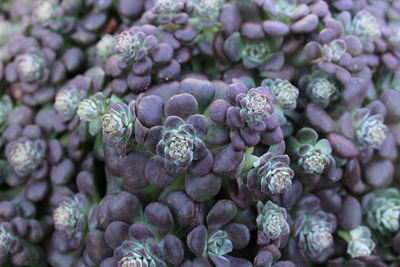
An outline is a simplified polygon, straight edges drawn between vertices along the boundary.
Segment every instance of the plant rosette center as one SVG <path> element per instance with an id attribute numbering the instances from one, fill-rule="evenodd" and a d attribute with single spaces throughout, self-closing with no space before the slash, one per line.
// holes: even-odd
<path id="1" fill-rule="evenodd" d="M 317 150 L 313 150 L 308 152 L 301 157 L 299 161 L 299 166 L 301 166 L 305 172 L 310 173 L 312 173 L 321 174 L 324 170 L 328 163 L 328 161 L 327 157 L 318 151 Z"/>

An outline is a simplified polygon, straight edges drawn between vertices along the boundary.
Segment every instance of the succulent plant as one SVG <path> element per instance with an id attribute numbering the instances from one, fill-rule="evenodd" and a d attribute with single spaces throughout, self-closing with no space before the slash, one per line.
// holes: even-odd
<path id="1" fill-rule="evenodd" d="M 164 129 L 161 140 L 157 143 L 157 153 L 165 158 L 164 163 L 167 170 L 173 173 L 178 173 L 188 167 L 194 160 L 198 160 L 205 156 L 207 152 L 205 144 L 199 137 L 193 125 L 186 123 L 178 117 L 174 116 L 170 116 L 165 120 Z"/>
<path id="2" fill-rule="evenodd" d="M 77 199 L 70 198 L 61 202 L 61 204 L 54 210 L 53 215 L 53 220 L 55 229 L 61 231 L 65 232 L 67 235 L 71 235 L 78 231 L 83 227 L 82 225 L 85 219 L 85 209 L 82 205 Z"/>
<path id="3" fill-rule="evenodd" d="M 102 116 L 102 129 L 104 138 L 110 145 L 125 146 L 129 145 L 133 141 L 132 138 L 134 131 L 135 116 L 133 113 L 134 110 L 133 107 L 135 103 L 134 100 L 127 105 L 124 103 L 115 103 L 110 107 L 109 112 Z"/>
<path id="4" fill-rule="evenodd" d="M 277 79 L 275 80 L 267 79 L 262 82 L 262 85 L 267 87 L 274 93 L 275 97 L 275 101 L 285 110 L 293 110 L 295 107 L 296 109 L 297 99 L 299 95 L 299 90 L 288 81 L 286 80 Z"/>
<path id="5" fill-rule="evenodd" d="M 282 42 L 280 38 L 277 38 L 272 40 L 264 40 L 244 41 L 243 48 L 242 47 L 241 57 L 244 65 L 248 68 L 255 68 L 260 66 L 267 61 L 267 59 L 271 57 L 276 53 L 278 48 Z"/>
<path id="6" fill-rule="evenodd" d="M 275 240 L 281 236 L 289 234 L 290 230 L 289 226 L 287 222 L 287 214 L 285 209 L 278 206 L 271 201 L 267 201 L 264 205 L 261 201 L 257 203 L 258 215 L 256 220 L 258 229 L 263 233 L 263 239 L 268 239 Z"/>
<path id="7" fill-rule="evenodd" d="M 294 175 L 294 171 L 289 166 L 290 162 L 290 158 L 286 155 L 277 155 L 272 152 L 268 152 L 256 160 L 253 164 L 253 169 L 248 172 L 247 177 L 247 187 L 251 189 L 259 188 L 262 193 L 274 195 L 283 193 L 290 189 Z"/>
<path id="8" fill-rule="evenodd" d="M 398 190 L 400 123 L 400 1 L 375 0 L 85 0 L 0 0 L 0 149 L 4 151 L 0 159 L 0 266 L 95 266 L 200 267 L 389 266 L 400 266 L 400 194 Z"/>
<path id="9" fill-rule="evenodd" d="M 190 250 L 198 257 L 204 257 L 209 259 L 217 266 L 226 266 L 238 260 L 237 258 L 229 256 L 227 255 L 236 248 L 241 248 L 249 242 L 248 229 L 245 225 L 237 223 L 229 223 L 237 213 L 237 209 L 234 203 L 228 200 L 220 200 L 213 206 L 206 217 L 207 223 L 207 228 L 205 225 L 201 224 L 195 228 L 188 234 L 187 241 Z M 241 236 L 242 240 L 233 238 L 232 233 Z M 248 261 L 239 259 L 242 264 L 249 265 Z M 222 220 L 216 218 L 216 216 L 223 216 L 226 218 Z"/>
<path id="10" fill-rule="evenodd" d="M 75 87 L 71 86 L 67 87 L 62 90 L 56 95 L 54 107 L 64 120 L 69 120 L 73 118 L 76 114 L 80 100 L 81 100 L 83 93 Z"/>
<path id="11" fill-rule="evenodd" d="M 41 165 L 45 155 L 44 146 L 43 142 L 39 140 L 34 141 L 22 139 L 11 144 L 8 150 L 7 155 L 8 162 L 17 174 L 24 176 L 32 174 Z"/>
<path id="12" fill-rule="evenodd" d="M 351 23 L 350 29 L 348 29 L 351 33 L 359 37 L 363 43 L 367 44 L 376 40 L 381 37 L 381 32 L 380 28 L 379 23 L 376 17 L 366 10 L 361 10 L 355 15 Z"/>
<path id="13" fill-rule="evenodd" d="M 310 195 L 304 197 L 299 201 L 296 212 L 297 216 L 294 222 L 294 227 L 293 234 L 296 238 L 297 242 L 297 250 L 306 255 L 314 262 L 324 262 L 333 252 L 333 234 L 336 229 L 336 225 L 337 223 L 335 215 L 321 210 L 320 202 L 317 197 Z M 296 259 L 297 261 L 302 259 Z"/>
<path id="14" fill-rule="evenodd" d="M 194 11 L 195 14 L 203 18 L 206 18 L 211 21 L 215 21 L 218 19 L 222 5 L 224 4 L 224 0 L 193 0 L 192 3 Z"/>
<path id="15" fill-rule="evenodd" d="M 348 242 L 347 253 L 353 258 L 366 257 L 370 256 L 375 248 L 375 243 L 371 238 L 371 232 L 369 228 L 365 226 L 361 225 L 356 228 L 348 232 L 349 238 Z"/>
<path id="16" fill-rule="evenodd" d="M 13 233 L 9 232 L 4 226 L 0 225 L 0 254 L 3 258 L 5 254 L 6 255 L 7 255 L 13 244 L 16 240 L 16 238 Z"/>
<path id="17" fill-rule="evenodd" d="M 370 148 L 379 149 L 386 137 L 386 134 L 388 130 L 387 126 L 383 123 L 383 116 L 380 114 L 370 115 L 369 110 L 361 109 L 356 112 L 355 117 L 356 120 L 355 125 L 355 129 L 356 133 L 357 141 L 361 149 Z"/>
<path id="18" fill-rule="evenodd" d="M 160 265 L 160 263 L 154 259 L 148 251 L 145 246 L 137 242 L 132 242 L 124 241 L 127 243 L 123 244 L 125 252 L 124 257 L 118 261 L 118 267 L 139 266 L 145 266 L 154 267 Z M 128 244 L 131 246 L 127 247 L 127 245 Z"/>
<path id="19" fill-rule="evenodd" d="M 155 0 L 154 2 L 154 6 L 157 12 L 161 14 L 170 13 L 176 12 L 183 8 L 183 2 L 178 2 L 170 0 Z"/>
<path id="20" fill-rule="evenodd" d="M 238 32 L 232 34 L 225 40 L 224 45 L 224 51 L 226 55 L 231 61 L 236 62 L 241 60 L 244 66 L 249 69 L 252 69 L 260 67 L 262 69 L 265 64 L 267 64 L 268 60 L 276 56 L 279 52 L 279 50 L 283 42 L 283 38 L 279 37 L 275 38 L 267 39 L 247 40 Z"/>
<path id="21" fill-rule="evenodd" d="M 322 48 L 322 54 L 324 58 L 325 59 L 330 62 L 338 62 L 346 52 L 347 47 L 346 44 L 343 40 L 337 39 L 327 44 L 323 45 Z"/>
<path id="22" fill-rule="evenodd" d="M 297 141 L 293 138 L 291 139 L 294 147 L 296 147 L 295 153 L 298 158 L 298 167 L 304 172 L 308 174 L 322 174 L 327 168 L 335 165 L 335 161 L 331 155 L 332 149 L 328 140 L 324 139 L 318 140 L 318 135 L 313 129 L 309 128 L 304 128 L 296 133 Z"/>
<path id="23" fill-rule="evenodd" d="M 264 10 L 270 14 L 274 17 L 282 21 L 288 21 L 290 18 L 295 12 L 298 6 L 297 1 L 289 0 L 285 0 L 281 1 L 277 0 L 272 0 L 274 1 L 264 1 L 264 5 L 263 6 Z"/>
<path id="24" fill-rule="evenodd" d="M 305 89 L 307 94 L 313 103 L 319 104 L 323 107 L 327 107 L 330 103 L 338 98 L 340 94 L 338 86 L 336 85 L 334 81 L 325 75 L 316 73 L 305 78 Z"/>
<path id="25" fill-rule="evenodd" d="M 301 233 L 305 237 L 307 245 L 307 249 L 312 253 L 317 253 L 322 251 L 330 247 L 333 243 L 332 228 L 331 224 L 323 220 L 316 220 L 309 223 L 309 225 L 302 230 Z"/>
<path id="26" fill-rule="evenodd" d="M 100 117 L 105 114 L 108 107 L 107 99 L 104 96 L 101 92 L 95 94 L 89 98 L 87 98 L 81 101 L 78 106 L 77 113 L 81 120 L 83 121 L 87 121 L 89 122 L 99 118 Z"/>
<path id="27" fill-rule="evenodd" d="M 143 59 L 147 56 L 148 50 L 152 48 L 157 42 L 153 36 L 146 36 L 146 34 L 137 27 L 133 27 L 128 30 L 122 32 L 115 37 L 114 42 L 114 47 L 113 49 L 115 54 L 121 55 L 126 62 L 139 61 Z"/>
<path id="28" fill-rule="evenodd" d="M 248 91 L 246 95 L 241 94 L 236 97 L 238 107 L 239 105 L 241 118 L 251 127 L 255 124 L 261 124 L 265 121 L 268 120 L 270 115 L 273 111 L 273 100 L 267 95 L 262 93 L 261 88 L 253 88 Z"/>
<path id="29" fill-rule="evenodd" d="M 96 47 L 96 55 L 104 61 L 113 54 L 114 44 L 114 38 L 113 36 L 109 34 L 106 34 L 101 37 L 101 39 L 97 42 Z"/>
<path id="30" fill-rule="evenodd" d="M 387 188 L 389 189 L 379 190 L 364 197 L 367 198 L 369 203 L 367 213 L 368 222 L 368 226 L 379 231 L 382 235 L 387 235 L 391 233 L 399 231 L 400 207 L 400 193 L 397 189 L 393 188 Z"/>
<path id="31" fill-rule="evenodd" d="M 16 58 L 17 70 L 19 77 L 22 82 L 31 83 L 37 82 L 44 76 L 46 71 L 47 71 L 46 66 L 46 62 L 44 58 L 40 55 L 36 53 L 27 53 L 17 56 Z"/>
<path id="32" fill-rule="evenodd" d="M 207 248 L 206 250 L 211 259 L 220 257 L 225 255 L 233 250 L 233 246 L 226 232 L 221 230 L 219 230 L 210 236 L 209 236 L 207 240 Z"/>

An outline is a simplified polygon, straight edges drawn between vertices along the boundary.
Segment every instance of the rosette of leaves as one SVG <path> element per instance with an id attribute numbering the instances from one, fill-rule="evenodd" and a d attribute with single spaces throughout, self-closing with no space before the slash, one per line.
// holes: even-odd
<path id="1" fill-rule="evenodd" d="M 189 17 L 185 10 L 187 5 L 186 1 L 159 0 L 155 0 L 153 6 L 149 10 L 144 13 L 141 19 L 142 24 L 146 24 L 146 23 L 159 25 L 163 25 L 167 30 L 171 31 L 175 30 L 181 26 L 187 24 Z"/>
<path id="2" fill-rule="evenodd" d="M 268 88 L 274 93 L 275 99 L 275 103 L 278 104 L 281 109 L 289 111 L 295 109 L 297 104 L 297 99 L 299 94 L 299 90 L 287 80 L 283 80 L 279 79 L 273 80 L 269 79 L 265 79 L 264 81 L 263 79 L 262 85 Z"/>
<path id="3" fill-rule="evenodd" d="M 374 250 L 376 245 L 371 236 L 371 232 L 369 228 L 365 226 L 361 225 L 356 228 L 348 232 L 343 231 L 339 231 L 339 235 L 346 240 L 347 244 L 347 252 L 351 258 L 365 258 L 371 255 Z"/>
<path id="4" fill-rule="evenodd" d="M 384 123 L 384 119 L 382 114 L 373 114 L 367 109 L 360 108 L 355 112 L 354 119 L 354 124 L 356 139 L 359 146 L 361 150 L 372 149 L 379 149 L 385 140 L 388 129 Z"/>
<path id="5" fill-rule="evenodd" d="M 224 43 L 224 51 L 229 60 L 233 62 L 237 62 L 241 61 L 246 68 L 249 69 L 259 68 L 261 70 L 270 70 L 269 67 L 270 62 L 274 60 L 278 57 L 283 57 L 283 55 L 280 51 L 283 42 L 283 38 L 279 37 L 275 38 L 267 38 L 252 40 L 248 40 L 243 37 L 239 32 L 235 32 L 226 39 Z"/>
<path id="6" fill-rule="evenodd" d="M 94 203 L 97 202 L 97 193 L 94 187 L 94 180 L 93 173 L 86 170 L 82 170 L 77 175 L 76 184 L 79 192 L 74 194 L 70 189 L 66 187 L 57 189 L 51 197 L 51 203 L 54 208 L 52 215 L 52 222 L 54 226 L 54 230 L 51 236 L 51 246 L 48 248 L 47 259 L 51 265 L 59 265 L 63 262 L 67 262 L 71 264 L 78 264 L 82 262 L 81 258 L 84 253 L 85 244 L 88 232 L 97 226 L 96 220 L 98 205 Z"/>
<path id="7" fill-rule="evenodd" d="M 18 232 L 22 230 L 17 227 L 23 225 L 22 221 L 12 223 L 6 222 L 0 222 L 0 263 L 8 266 L 12 265 L 13 266 L 40 266 L 41 263 L 43 263 L 42 254 L 43 253 L 38 245 L 35 245 L 27 241 L 20 237 Z"/>
<path id="8" fill-rule="evenodd" d="M 362 44 L 364 51 L 369 52 L 373 52 L 375 47 L 374 42 L 378 40 L 381 36 L 381 26 L 380 26 L 377 18 L 369 11 L 365 9 L 362 9 L 353 16 L 347 11 L 345 11 L 339 14 L 338 19 L 342 25 L 345 33 L 349 35 L 355 36 Z"/>
<path id="9" fill-rule="evenodd" d="M 130 264 L 146 264 L 149 266 L 177 266 L 181 264 L 184 258 L 184 244 L 175 234 L 186 227 L 190 227 L 197 215 L 194 201 L 189 200 L 182 202 L 182 191 L 175 191 L 165 194 L 163 202 L 152 202 L 143 208 L 139 199 L 134 195 L 127 192 L 121 192 L 117 194 L 109 194 L 101 203 L 97 214 L 99 226 L 106 230 L 92 230 L 87 241 L 86 245 L 89 255 L 93 256 L 93 262 L 98 264 L 107 262 L 111 266 L 130 266 Z M 106 247 L 102 252 L 98 252 L 95 237 L 98 233 L 103 242 Z"/>
<path id="10" fill-rule="evenodd" d="M 194 40 L 193 41 L 200 53 L 209 56 L 214 56 L 215 52 L 214 45 L 217 35 L 221 33 L 221 30 L 228 28 L 230 32 L 239 30 L 240 23 L 231 23 L 230 20 L 234 16 L 236 21 L 241 21 L 241 16 L 235 3 L 229 3 L 225 4 L 225 0 L 196 0 L 192 1 L 188 1 L 189 26 L 195 30 Z"/>
<path id="11" fill-rule="evenodd" d="M 294 0 L 251 0 L 264 11 L 263 17 L 263 29 L 265 33 L 274 36 L 284 36 L 291 32 L 297 34 L 302 34 L 314 31 L 318 27 L 319 18 L 328 14 L 327 7 L 319 6 L 315 8 L 310 8 L 310 3 L 306 4 L 300 1 Z"/>
<path id="12" fill-rule="evenodd" d="M 262 85 L 268 88 L 274 94 L 275 98 L 275 106 L 274 111 L 278 116 L 280 124 L 285 136 L 290 135 L 293 130 L 293 126 L 288 120 L 287 118 L 291 118 L 296 119 L 297 115 L 294 111 L 297 105 L 297 101 L 299 94 L 298 88 L 293 85 L 288 81 L 279 79 L 271 80 L 273 79 L 266 79 L 262 81 Z"/>
<path id="13" fill-rule="evenodd" d="M 114 46 L 113 48 L 114 52 L 122 58 L 122 60 L 128 63 L 134 63 L 143 59 L 147 56 L 147 54 L 157 43 L 157 39 L 153 36 L 147 36 L 145 32 L 141 31 L 139 27 L 133 27 L 115 36 L 114 41 Z"/>
<path id="14" fill-rule="evenodd" d="M 345 29 L 350 33 L 359 37 L 363 44 L 367 46 L 381 37 L 381 29 L 378 21 L 376 17 L 366 10 L 362 10 L 357 12 L 353 18 L 350 24 L 345 24 Z"/>
<path id="15" fill-rule="evenodd" d="M 21 138 L 16 141 L 11 142 L 7 144 L 6 150 L 6 154 L 9 165 L 15 174 L 21 177 L 25 177 L 33 175 L 41 177 L 46 174 L 47 164 L 45 160 L 46 150 L 46 143 L 42 140 L 35 140 L 33 141 L 26 138 Z"/>
<path id="16" fill-rule="evenodd" d="M 279 143 L 282 139 L 282 131 L 279 125 L 278 118 L 274 111 L 274 97 L 270 90 L 264 86 L 250 89 L 243 81 L 234 79 L 226 90 L 226 99 L 220 99 L 216 100 L 211 104 L 209 112 L 210 119 L 216 123 L 226 124 L 230 129 L 230 138 L 232 146 L 236 150 L 244 150 L 248 147 L 255 146 L 260 142 L 271 145 Z"/>
<path id="17" fill-rule="evenodd" d="M 84 233 L 86 226 L 88 217 L 88 213 L 89 201 L 83 194 L 78 194 L 72 197 L 63 197 L 58 206 L 54 209 L 52 217 L 53 222 L 55 230 L 56 230 L 53 235 L 53 238 L 57 239 L 68 239 L 67 246 L 72 246 L 65 250 L 71 249 L 75 249 L 81 244 Z"/>
<path id="18" fill-rule="evenodd" d="M 105 27 L 108 17 L 108 11 L 112 4 L 110 1 L 105 1 L 61 0 L 39 0 L 32 8 L 30 19 L 30 24 L 41 26 L 62 34 L 67 38 L 80 45 L 89 45 L 97 41 L 96 35 Z"/>
<path id="19" fill-rule="evenodd" d="M 224 0 L 195 0 L 191 2 L 193 10 L 194 15 L 198 16 L 201 20 L 205 20 L 211 22 L 218 20 L 223 3 L 224 5 Z"/>
<path id="20" fill-rule="evenodd" d="M 289 250 L 292 259 L 295 263 L 300 264 L 307 258 L 316 263 L 321 263 L 326 261 L 326 259 L 332 255 L 334 251 L 333 234 L 336 230 L 337 224 L 336 216 L 321 209 L 319 197 L 309 195 L 302 198 L 299 202 L 296 209 L 296 218 L 294 219 L 292 235 L 295 239 L 290 241 Z M 296 258 L 296 255 L 301 255 L 300 257 Z"/>
<path id="21" fill-rule="evenodd" d="M 336 39 L 330 38 L 326 40 L 321 37 L 326 32 L 321 32 L 320 34 L 321 43 L 313 42 L 309 42 L 306 46 L 304 51 L 306 56 L 311 59 L 313 64 L 315 64 L 318 70 L 328 75 L 335 75 L 338 81 L 345 85 L 350 81 L 351 77 L 351 71 L 352 56 L 347 50 L 347 42 L 343 39 Z M 327 30 L 340 37 L 340 32 L 335 32 L 328 28 Z"/>
<path id="22" fill-rule="evenodd" d="M 326 139 L 319 139 L 316 131 L 306 127 L 299 130 L 294 137 L 290 137 L 289 142 L 289 149 L 297 162 L 297 169 L 300 174 L 300 178 L 304 182 L 309 181 L 307 182 L 314 183 L 320 179 L 321 174 L 327 175 L 328 178 L 334 180 L 334 176 L 331 171 L 336 167 L 335 159 L 331 156 L 332 148 L 329 141 Z"/>
<path id="23" fill-rule="evenodd" d="M 93 79 L 80 75 L 78 75 L 62 87 L 56 95 L 55 100 L 54 106 L 62 122 L 69 123 L 68 128 L 70 129 L 79 122 L 79 116 L 77 116 L 77 113 L 80 103 L 87 95 L 92 89 L 100 89 L 98 88 L 93 88 L 92 83 Z M 104 72 L 98 69 L 99 73 L 94 78 L 98 79 L 99 84 L 95 85 L 99 87 L 103 86 L 101 81 L 104 77 Z"/>
<path id="24" fill-rule="evenodd" d="M 8 125 L 2 134 L 2 138 L 7 141 L 4 152 L 7 160 L 3 170 L 4 180 L 10 188 L 5 188 L 4 191 L 14 192 L 13 194 L 18 191 L 20 196 L 24 196 L 28 200 L 34 202 L 42 201 L 46 196 L 49 191 L 49 182 L 59 185 L 67 182 L 73 176 L 75 169 L 74 161 L 80 161 L 84 154 L 81 148 L 76 149 L 80 139 L 70 140 L 77 137 L 75 133 L 69 133 L 60 140 L 54 138 L 57 133 L 54 122 L 57 121 L 57 115 L 53 108 L 43 108 L 36 113 L 25 105 L 21 105 L 13 109 L 8 115 Z"/>
<path id="25" fill-rule="evenodd" d="M 34 8 L 32 16 L 35 21 L 41 25 L 48 27 L 54 30 L 67 32 L 71 31 L 74 25 L 76 19 L 83 6 L 83 2 L 80 0 L 76 1 L 66 0 L 53 0 L 47 1 L 41 0 L 36 3 Z"/>
<path id="26" fill-rule="evenodd" d="M 114 36 L 110 34 L 103 34 L 97 43 L 90 47 L 87 53 L 89 57 L 89 61 L 91 66 L 99 66 L 105 69 L 106 63 L 108 58 L 112 56 L 114 53 Z"/>
<path id="27" fill-rule="evenodd" d="M 154 252 L 154 247 L 150 244 L 142 244 L 137 241 L 131 240 L 133 241 L 124 241 L 121 250 L 116 252 L 123 255 L 118 261 L 117 266 L 141 266 L 139 265 L 146 266 L 166 266 L 168 265 L 157 256 L 157 252 Z"/>
<path id="28" fill-rule="evenodd" d="M 108 112 L 102 116 L 102 131 L 104 140 L 110 145 L 115 146 L 121 149 L 125 149 L 134 141 L 134 137 L 135 123 L 136 117 L 134 113 L 134 109 L 135 101 L 131 101 L 128 105 L 122 102 L 113 103 L 110 107 Z"/>
<path id="29" fill-rule="evenodd" d="M 107 99 L 102 92 L 98 92 L 91 96 L 82 100 L 79 104 L 76 112 L 81 121 L 89 122 L 89 126 L 88 130 L 91 135 L 96 135 L 101 128 L 101 124 L 102 118 L 109 110 L 110 106 L 113 101 L 112 97 Z"/>
<path id="30" fill-rule="evenodd" d="M 336 79 L 333 78 L 333 76 L 326 74 L 320 71 L 315 71 L 311 74 L 307 74 L 302 76 L 299 81 L 300 88 L 304 91 L 307 96 L 312 102 L 321 106 L 324 108 L 328 107 L 330 103 L 336 100 L 340 97 L 340 91 Z"/>
<path id="31" fill-rule="evenodd" d="M 268 201 L 264 204 L 258 201 L 257 205 L 258 215 L 256 220 L 258 229 L 258 236 L 257 241 L 258 245 L 263 246 L 268 245 L 271 241 L 275 243 L 279 242 L 280 242 L 280 238 L 288 236 L 290 232 L 290 228 L 287 219 L 287 213 L 285 209 L 280 207 L 271 201 Z M 279 243 L 278 243 L 277 247 L 279 247 Z"/>
<path id="32" fill-rule="evenodd" d="M 246 247 L 250 239 L 250 233 L 248 228 L 244 224 L 231 222 L 237 214 L 237 208 L 233 202 L 229 200 L 219 200 L 211 209 L 206 217 L 206 221 L 207 225 L 201 224 L 192 230 L 187 237 L 187 243 L 190 250 L 197 258 L 202 258 L 218 267 L 227 266 L 234 264 L 242 264 L 239 266 L 251 266 L 250 262 L 244 259 L 232 257 L 227 254 L 237 249 L 242 249 Z"/>
<path id="33" fill-rule="evenodd" d="M 83 52 L 77 47 L 72 47 L 63 51 L 63 40 L 61 36 L 49 30 L 34 26 L 30 32 L 32 36 L 15 36 L 6 44 L 4 48 L 7 53 L 3 53 L 1 59 L 5 67 L 5 80 L 8 84 L 12 84 L 11 89 L 12 94 L 25 104 L 31 106 L 43 105 L 53 100 L 55 93 L 55 86 L 61 84 L 65 79 L 67 74 L 71 74 L 77 71 L 81 67 L 84 60 Z"/>
<path id="34" fill-rule="evenodd" d="M 385 236 L 398 232 L 399 228 L 400 210 L 400 192 L 395 188 L 387 188 L 389 189 L 378 190 L 363 197 L 363 206 L 364 210 L 367 215 L 368 226 L 372 229 L 379 231 L 379 233 Z"/>
<path id="35" fill-rule="evenodd" d="M 350 112 L 344 112 L 338 120 L 338 129 L 341 134 L 348 139 L 353 140 L 355 152 L 354 156 L 359 156 L 361 153 L 361 159 L 363 162 L 367 162 L 371 161 L 375 151 L 380 151 L 381 147 L 384 142 L 389 131 L 387 126 L 384 123 L 384 116 L 385 112 L 373 109 L 374 105 L 382 105 L 382 103 L 378 100 L 363 108 L 359 108 Z"/>
<path id="36" fill-rule="evenodd" d="M 177 175 L 194 162 L 200 160 L 208 154 L 206 146 L 200 137 L 204 134 L 195 130 L 197 129 L 191 124 L 186 122 L 182 119 L 176 116 L 169 116 L 165 121 L 162 133 L 162 138 L 157 145 L 157 155 L 164 157 L 164 164 L 166 171 L 172 175 Z"/>
<path id="37" fill-rule="evenodd" d="M 281 153 L 275 146 L 271 146 L 268 152 L 253 162 L 253 167 L 247 174 L 247 186 L 253 193 L 253 198 L 262 199 L 267 195 L 275 195 L 283 193 L 290 189 L 294 175 L 294 172 L 289 165 L 290 163 L 290 157 Z"/>
<path id="38" fill-rule="evenodd" d="M 70 86 L 65 86 L 56 96 L 54 106 L 57 111 L 62 119 L 67 121 L 71 119 L 75 116 L 78 105 L 82 97 L 82 92 L 77 89 L 76 87 Z"/>
<path id="39" fill-rule="evenodd" d="M 154 76 L 163 80 L 170 80 L 176 78 L 181 69 L 180 62 L 174 58 L 175 54 L 175 49 L 179 49 L 179 43 L 170 33 L 164 32 L 162 29 L 149 25 L 143 26 L 135 26 L 124 31 L 115 36 L 114 47 L 114 55 L 107 60 L 106 67 L 106 73 L 115 78 L 111 85 L 112 91 L 119 95 L 126 94 L 129 89 L 136 93 L 145 91 L 150 85 Z M 182 64 L 186 59 L 182 59 Z"/>

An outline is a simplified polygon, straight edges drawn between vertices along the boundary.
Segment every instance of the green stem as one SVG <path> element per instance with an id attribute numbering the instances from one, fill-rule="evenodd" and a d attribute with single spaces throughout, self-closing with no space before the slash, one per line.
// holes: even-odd
<path id="1" fill-rule="evenodd" d="M 107 194 L 122 192 L 122 182 L 120 177 L 117 177 L 108 172 L 106 168 L 107 191 Z"/>
<path id="2" fill-rule="evenodd" d="M 253 155 L 248 153 L 247 149 L 246 152 L 242 161 L 241 164 L 239 177 L 245 177 L 249 171 L 253 168 L 253 164 L 259 157 Z M 251 152 L 251 154 L 253 149 L 252 148 L 248 148 Z"/>

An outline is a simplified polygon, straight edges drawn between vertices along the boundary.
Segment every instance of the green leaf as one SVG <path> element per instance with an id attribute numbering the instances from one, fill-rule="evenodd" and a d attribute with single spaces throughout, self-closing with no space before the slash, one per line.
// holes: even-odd
<path id="1" fill-rule="evenodd" d="M 101 128 L 101 123 L 100 118 L 93 120 L 89 122 L 89 133 L 93 136 L 94 136 L 98 133 Z"/>
<path id="2" fill-rule="evenodd" d="M 339 230 L 338 233 L 340 237 L 341 237 L 347 242 L 351 241 L 351 234 L 350 236 L 349 232 Z"/>
<path id="3" fill-rule="evenodd" d="M 314 144 L 316 143 L 318 139 L 318 135 L 316 131 L 310 128 L 306 127 L 304 127 L 296 133 L 296 138 L 297 136 L 298 141 L 304 144 Z"/>
<path id="4" fill-rule="evenodd" d="M 236 62 L 240 60 L 242 51 L 243 49 L 243 45 L 240 33 L 236 32 L 229 36 L 224 43 L 224 51 L 228 58 L 234 62 Z"/>

